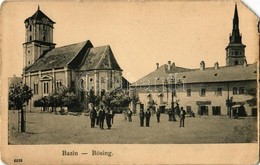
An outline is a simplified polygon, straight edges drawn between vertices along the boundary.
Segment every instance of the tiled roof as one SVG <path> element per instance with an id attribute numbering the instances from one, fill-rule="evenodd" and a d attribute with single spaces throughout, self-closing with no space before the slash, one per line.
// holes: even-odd
<path id="1" fill-rule="evenodd" d="M 80 69 L 80 70 L 84 71 L 91 70 L 100 70 L 104 69 L 117 70 L 122 70 L 118 64 L 109 45 L 105 46 L 91 48 L 87 54 L 86 58 L 83 63 Z"/>
<path id="2" fill-rule="evenodd" d="M 72 67 L 73 68 L 78 67 L 79 64 L 82 60 L 87 50 L 91 45 L 92 48 L 92 45 L 89 40 L 84 42 L 78 43 L 61 47 L 53 49 L 48 52 L 44 55 L 41 56 L 31 67 L 26 70 L 26 72 L 32 72 L 42 70 L 47 70 L 55 68 L 62 68 L 66 66 Z"/>
<path id="3" fill-rule="evenodd" d="M 188 71 L 191 69 L 179 67 L 176 66 L 171 68 L 171 70 L 169 70 L 168 71 L 167 66 L 166 64 L 159 67 L 159 68 L 145 76 L 134 83 L 132 83 L 132 86 L 136 86 L 134 85 L 138 84 L 138 86 L 142 84 L 144 85 L 148 83 L 152 83 L 152 81 L 155 85 L 158 82 L 162 81 L 171 74 L 174 75 L 174 73 L 178 73 L 186 71 Z"/>
<path id="4" fill-rule="evenodd" d="M 176 80 L 180 80 L 181 82 L 188 83 L 201 83 L 220 82 L 237 81 L 256 80 L 257 76 L 257 65 L 255 62 L 254 64 L 250 64 L 246 66 L 240 65 L 234 66 L 230 66 L 218 67 L 220 68 L 216 69 L 213 67 L 209 68 L 205 68 L 205 70 L 195 69 L 191 69 L 190 71 L 178 72 L 176 73 L 178 74 L 172 74 L 172 77 L 176 78 Z M 165 70 L 160 67 L 160 68 L 149 74 L 131 85 L 131 86 L 150 85 L 156 85 L 163 84 L 166 79 L 171 77 L 170 74 L 165 72 Z"/>
<path id="5" fill-rule="evenodd" d="M 25 22 L 29 20 L 30 19 L 35 20 L 33 19 L 38 20 L 42 20 L 42 18 L 47 18 L 50 22 L 54 23 L 56 22 L 52 21 L 48 16 L 46 16 L 39 8 L 33 15 L 25 20 Z"/>

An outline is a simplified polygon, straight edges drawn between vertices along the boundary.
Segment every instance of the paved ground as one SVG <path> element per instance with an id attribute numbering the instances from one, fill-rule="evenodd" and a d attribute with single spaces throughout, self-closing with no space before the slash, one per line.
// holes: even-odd
<path id="1" fill-rule="evenodd" d="M 133 122 L 127 122 L 123 120 L 122 114 L 116 114 L 113 125 L 111 130 L 105 129 L 101 131 L 98 127 L 94 128 L 90 128 L 90 118 L 84 114 L 78 116 L 70 115 L 58 115 L 47 113 L 27 113 L 27 118 L 26 133 L 19 133 L 17 123 L 17 112 L 9 111 L 9 143 L 12 144 L 98 144 L 102 143 L 121 144 L 159 144 L 176 143 L 180 144 L 201 143 L 227 143 L 256 142 L 257 134 L 256 118 L 249 117 L 240 119 L 230 119 L 226 116 L 207 116 L 191 118 L 186 118 L 185 123 L 185 128 L 179 128 L 179 122 L 169 122 L 167 114 L 162 114 L 160 123 L 156 123 L 156 116 L 152 116 L 151 119 L 150 127 L 139 127 L 139 116 L 133 116 Z M 107 128 L 106 123 L 104 128 Z"/>

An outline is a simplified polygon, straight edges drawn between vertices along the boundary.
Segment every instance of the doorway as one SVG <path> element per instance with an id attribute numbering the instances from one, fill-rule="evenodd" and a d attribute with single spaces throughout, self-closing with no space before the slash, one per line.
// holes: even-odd
<path id="1" fill-rule="evenodd" d="M 198 114 L 202 116 L 204 115 L 208 115 L 208 106 L 200 105 L 202 106 L 199 106 Z"/>

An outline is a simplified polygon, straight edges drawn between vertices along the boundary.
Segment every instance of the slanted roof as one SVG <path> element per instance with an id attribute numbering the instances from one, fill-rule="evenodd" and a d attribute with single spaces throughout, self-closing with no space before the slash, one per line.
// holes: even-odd
<path id="1" fill-rule="evenodd" d="M 256 63 L 245 66 L 244 65 L 228 66 L 221 67 L 218 69 L 213 68 L 215 67 L 207 68 L 202 71 L 200 69 L 196 69 L 189 72 L 187 72 L 179 73 L 177 78 L 179 78 L 187 83 L 199 83 L 203 82 L 207 83 L 212 82 L 222 82 L 239 81 L 256 80 L 257 76 L 257 67 Z"/>
<path id="2" fill-rule="evenodd" d="M 53 21 L 47 16 L 38 8 L 38 9 L 32 16 L 27 18 L 25 21 L 26 22 L 31 19 L 32 20 L 42 20 L 43 18 L 47 18 L 50 22 L 55 23 L 54 21 Z"/>
<path id="3" fill-rule="evenodd" d="M 62 68 L 66 66 L 74 68 L 78 67 L 79 64 L 82 60 L 86 52 L 92 45 L 90 41 L 85 41 L 83 42 L 69 45 L 61 47 L 56 48 L 49 51 L 44 55 L 41 56 L 31 67 L 26 70 L 26 72 L 32 72 L 36 71 L 53 69 L 58 68 Z"/>
<path id="4" fill-rule="evenodd" d="M 91 70 L 104 70 L 102 69 L 109 70 L 118 70 L 122 71 L 122 70 L 118 64 L 109 45 L 107 45 L 105 46 L 95 47 L 90 49 L 89 52 L 87 52 L 86 58 L 83 63 L 80 69 L 80 70 L 84 71 Z"/>
<path id="5" fill-rule="evenodd" d="M 241 81 L 245 81 L 256 80 L 257 76 L 257 65 L 255 62 L 254 64 L 250 64 L 246 66 L 240 65 L 219 67 L 219 69 L 215 69 L 214 67 L 209 68 L 205 68 L 205 70 L 196 69 L 192 69 L 189 71 L 179 72 L 176 74 L 171 74 L 164 73 L 162 69 L 160 68 L 151 73 L 137 81 L 137 82 L 132 84 L 131 86 L 152 85 L 162 85 L 167 78 L 174 78 L 178 81 L 180 80 L 181 82 L 188 83 L 203 83 L 220 82 Z"/>
<path id="6" fill-rule="evenodd" d="M 122 89 L 128 89 L 130 85 L 130 82 L 124 77 L 122 77 Z"/>
<path id="7" fill-rule="evenodd" d="M 188 71 L 191 69 L 175 66 L 170 68 L 172 69 L 170 70 L 167 69 L 167 65 L 166 64 L 159 67 L 159 68 L 145 76 L 134 83 L 132 83 L 132 86 L 136 86 L 143 85 L 150 83 L 156 84 L 157 83 L 163 83 L 166 78 L 170 75 L 174 75 L 176 73 L 185 72 L 183 71 Z"/>

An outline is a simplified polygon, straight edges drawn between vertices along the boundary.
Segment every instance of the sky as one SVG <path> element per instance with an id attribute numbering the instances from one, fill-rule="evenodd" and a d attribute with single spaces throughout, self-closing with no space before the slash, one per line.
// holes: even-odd
<path id="1" fill-rule="evenodd" d="M 229 41 L 229 35 L 232 31 L 232 21 L 234 13 L 235 1 L 184 1 L 123 1 L 97 2 L 85 1 L 80 1 L 72 1 L 55 2 L 51 1 L 25 2 L 7 2 L 2 5 L 2 20 L 3 24 L 2 28 L 3 74 L 8 77 L 15 75 L 20 76 L 22 72 L 23 64 L 23 49 L 22 44 L 25 40 L 25 33 L 24 20 L 33 15 L 36 11 L 39 4 L 43 12 L 56 23 L 54 26 L 54 41 L 57 47 L 90 40 L 94 46 L 110 45 L 119 65 L 123 70 L 123 76 L 127 78 L 130 82 L 136 81 L 156 69 L 157 62 L 161 65 L 165 64 L 169 61 L 174 62 L 176 66 L 191 68 L 198 68 L 201 61 L 205 61 L 206 67 L 213 67 L 215 62 L 219 62 L 220 66 L 225 66 L 225 49 Z M 242 33 L 242 41 L 246 46 L 245 50 L 248 63 L 254 63 L 258 54 L 258 45 L 257 18 L 252 11 L 248 9 L 245 5 L 237 1 L 240 27 L 240 33 Z"/>

